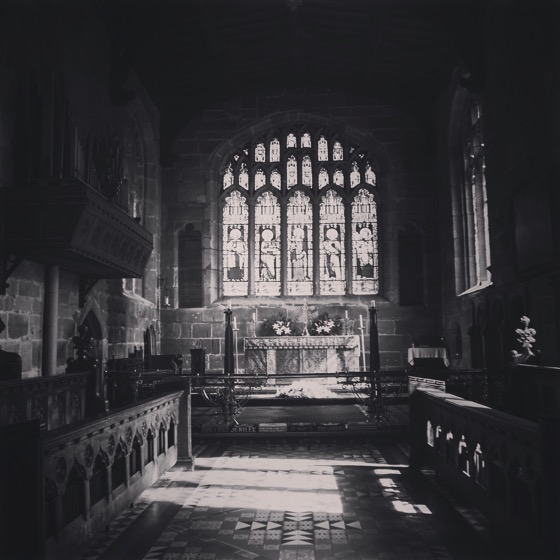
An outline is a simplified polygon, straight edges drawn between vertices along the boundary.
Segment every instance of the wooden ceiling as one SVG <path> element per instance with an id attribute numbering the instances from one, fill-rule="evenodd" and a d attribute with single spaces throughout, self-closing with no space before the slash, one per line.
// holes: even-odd
<path id="1" fill-rule="evenodd" d="M 423 122 L 435 121 L 435 101 L 449 80 L 453 68 L 460 59 L 475 70 L 480 57 L 479 40 L 481 31 L 480 14 L 487 0 L 96 0 L 113 31 L 117 67 L 116 80 L 123 82 L 129 69 L 134 69 L 160 111 L 163 134 L 171 138 L 181 125 L 204 107 L 247 93 L 255 93 L 273 88 L 328 88 L 334 91 L 349 91 L 361 96 L 373 97 L 395 104 Z"/>

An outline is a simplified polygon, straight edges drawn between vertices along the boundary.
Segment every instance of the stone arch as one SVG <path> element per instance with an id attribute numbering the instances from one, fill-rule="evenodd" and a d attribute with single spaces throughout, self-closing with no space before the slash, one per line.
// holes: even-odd
<path id="1" fill-rule="evenodd" d="M 323 127 L 336 134 L 345 136 L 351 141 L 370 151 L 374 155 L 372 163 L 376 168 L 377 184 L 375 189 L 381 195 L 377 204 L 378 210 L 378 228 L 383 231 L 382 213 L 384 184 L 386 180 L 392 173 L 392 164 L 384 144 L 374 138 L 371 133 L 348 124 L 339 119 L 332 119 L 311 113 L 296 111 L 290 111 L 285 113 L 270 115 L 249 125 L 222 143 L 208 158 L 208 165 L 205 170 L 205 180 L 209 197 L 208 203 L 211 210 L 211 219 L 208 234 L 211 240 L 219 240 L 219 226 L 220 222 L 218 198 L 220 191 L 220 171 L 226 158 L 238 147 L 260 135 L 265 135 L 272 129 L 283 127 L 290 124 L 308 123 L 310 126 Z M 219 292 L 219 252 L 216 244 L 212 242 L 213 250 L 206 252 L 203 256 L 203 268 L 205 272 L 204 284 L 211 287 L 210 293 L 205 293 L 204 304 L 208 304 L 218 298 Z M 379 247 L 379 258 L 381 263 L 382 256 L 382 243 Z M 388 267 L 382 267 L 381 275 L 385 276 L 382 270 L 388 270 Z"/>

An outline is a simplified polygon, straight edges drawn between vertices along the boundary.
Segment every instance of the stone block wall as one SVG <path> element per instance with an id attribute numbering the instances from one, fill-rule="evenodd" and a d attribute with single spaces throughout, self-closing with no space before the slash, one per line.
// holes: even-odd
<path id="1" fill-rule="evenodd" d="M 207 369 L 223 369 L 223 304 L 219 284 L 220 273 L 218 227 L 219 220 L 217 200 L 219 195 L 220 157 L 241 138 L 292 122 L 314 122 L 342 132 L 373 148 L 378 160 L 377 175 L 380 194 L 380 226 L 381 292 L 378 299 L 383 367 L 398 369 L 406 366 L 406 351 L 413 337 L 426 331 L 435 335 L 441 335 L 440 299 L 439 236 L 436 217 L 437 184 L 434 168 L 436 145 L 431 131 L 410 120 L 405 112 L 379 100 L 358 98 L 328 90 L 300 91 L 283 90 L 265 95 L 243 97 L 201 112 L 184 127 L 173 147 L 173 164 L 163 169 L 162 273 L 172 283 L 171 308 L 162 312 L 162 353 L 183 353 L 187 369 L 190 362 L 189 350 L 197 344 L 207 350 Z M 202 234 L 203 258 L 204 308 L 177 310 L 177 235 L 189 223 Z M 422 232 L 424 243 L 424 279 L 426 288 L 424 306 L 404 307 L 399 306 L 398 279 L 398 233 L 408 224 L 412 224 Z M 259 318 L 257 327 L 270 316 L 297 314 L 302 307 L 303 298 L 268 298 L 249 297 L 231 301 L 240 327 L 238 335 L 239 366 L 242 370 L 242 338 L 253 334 L 251 321 L 255 310 Z M 371 296 L 309 297 L 309 305 L 320 312 L 328 311 L 331 316 L 343 316 L 346 306 L 356 319 L 361 312 L 365 318 Z"/>

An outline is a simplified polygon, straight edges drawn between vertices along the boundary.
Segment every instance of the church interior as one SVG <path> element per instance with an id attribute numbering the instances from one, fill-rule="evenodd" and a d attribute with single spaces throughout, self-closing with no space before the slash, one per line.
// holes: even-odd
<path id="1" fill-rule="evenodd" d="M 560 557 L 560 224 L 554 217 L 560 212 L 560 4 L 553 0 L 0 0 L 0 557 L 7 560 L 265 559 L 270 560 L 498 560 Z"/>

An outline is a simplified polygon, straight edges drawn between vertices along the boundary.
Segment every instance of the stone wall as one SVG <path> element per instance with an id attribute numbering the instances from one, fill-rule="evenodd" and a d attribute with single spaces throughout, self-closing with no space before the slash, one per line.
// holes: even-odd
<path id="1" fill-rule="evenodd" d="M 219 278 L 218 199 L 221 158 L 235 143 L 247 141 L 254 132 L 296 121 L 319 123 L 348 135 L 373 148 L 378 162 L 376 170 L 380 195 L 380 225 L 381 291 L 378 298 L 380 336 L 383 367 L 401 368 L 406 366 L 406 351 L 417 334 L 441 335 L 438 231 L 436 217 L 435 145 L 431 130 L 426 130 L 397 108 L 379 100 L 358 98 L 329 91 L 283 91 L 239 98 L 200 113 L 185 126 L 174 144 L 172 162 L 164 171 L 162 231 L 162 272 L 172 286 L 171 309 L 162 311 L 162 353 L 183 353 L 188 368 L 190 348 L 199 345 L 206 349 L 209 369 L 219 369 L 223 363 L 223 300 L 220 293 Z M 203 256 L 204 308 L 177 310 L 177 235 L 188 223 L 202 233 Z M 424 260 L 425 306 L 400 307 L 399 302 L 398 233 L 410 223 L 423 234 Z M 232 301 L 233 310 L 240 327 L 238 349 L 242 354 L 242 338 L 253 334 L 252 319 L 254 311 L 258 313 L 257 334 L 262 320 L 282 314 L 297 317 L 301 312 L 303 298 L 266 298 L 248 297 Z M 359 314 L 367 317 L 367 307 L 372 297 L 349 296 L 309 298 L 309 305 L 317 314 L 328 312 L 330 316 L 343 316 L 346 307 L 357 321 Z"/>

